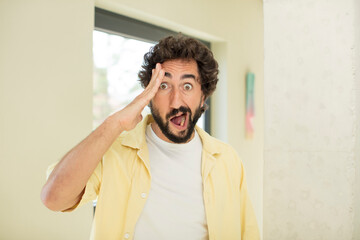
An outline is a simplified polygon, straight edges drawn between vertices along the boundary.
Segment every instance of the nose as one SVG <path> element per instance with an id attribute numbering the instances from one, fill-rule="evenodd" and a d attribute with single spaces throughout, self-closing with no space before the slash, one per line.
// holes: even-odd
<path id="1" fill-rule="evenodd" d="M 174 109 L 177 109 L 181 107 L 182 105 L 183 107 L 183 100 L 179 89 L 175 88 L 173 89 L 172 90 L 170 96 L 170 107 Z"/>

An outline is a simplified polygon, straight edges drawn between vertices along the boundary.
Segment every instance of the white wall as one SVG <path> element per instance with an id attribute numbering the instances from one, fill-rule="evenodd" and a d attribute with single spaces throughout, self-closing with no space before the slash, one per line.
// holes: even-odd
<path id="1" fill-rule="evenodd" d="M 336 239 L 349 240 L 353 238 L 354 224 L 354 209 L 358 209 L 360 203 L 354 201 L 354 195 L 359 196 L 359 185 L 355 183 L 355 165 L 359 166 L 359 124 L 360 118 L 359 111 L 359 75 L 355 76 L 354 64 L 355 46 L 359 47 L 359 37 L 355 38 L 355 29 L 359 31 L 359 4 L 354 0 L 335 1 L 315 0 L 294 1 L 290 0 L 264 0 L 265 76 L 265 116 L 264 191 L 264 240 L 325 239 L 329 240 Z M 357 69 L 355 74 L 359 74 L 359 58 L 356 59 Z M 355 227 L 359 227 L 359 216 Z"/>
<path id="2" fill-rule="evenodd" d="M 356 125 L 356 131 L 355 136 L 356 134 L 355 157 L 356 176 L 355 183 L 355 190 L 354 205 L 355 214 L 354 227 L 354 231 L 353 240 L 357 240 L 360 239 L 360 187 L 359 189 L 360 183 L 360 29 L 359 25 L 360 21 L 360 1 L 354 0 L 354 9 L 353 7 L 354 15 L 354 19 L 353 23 L 355 34 L 355 42 L 354 47 L 355 49 L 354 56 L 355 82 L 356 108 L 355 110 L 357 118 Z"/>
<path id="3" fill-rule="evenodd" d="M 40 190 L 45 181 L 45 170 L 49 164 L 61 158 L 63 154 L 83 138 L 91 131 L 92 121 L 92 40 L 94 1 L 0 0 L 0 125 L 1 193 L 0 239 L 87 239 L 90 232 L 92 213 L 91 204 L 71 213 L 52 213 L 42 205 L 40 199 Z M 220 61 L 221 79 L 212 114 L 215 121 L 212 127 L 216 135 L 232 144 L 242 157 L 247 171 L 248 185 L 260 226 L 262 225 L 262 205 L 263 103 L 262 99 L 263 79 L 263 27 L 262 4 L 260 0 L 228 1 L 191 1 L 171 2 L 163 0 L 146 1 L 114 0 L 96 1 L 96 5 L 132 17 L 209 40 L 213 43 L 215 54 Z M 245 141 L 244 136 L 244 80 L 247 69 L 256 73 L 256 133 L 253 141 Z"/>

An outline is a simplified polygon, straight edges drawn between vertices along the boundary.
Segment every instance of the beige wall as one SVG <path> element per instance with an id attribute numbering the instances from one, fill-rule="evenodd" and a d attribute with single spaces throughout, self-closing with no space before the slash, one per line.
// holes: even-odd
<path id="1" fill-rule="evenodd" d="M 0 5 L 0 129 L 1 192 L 0 239 L 88 239 L 92 215 L 90 206 L 72 214 L 52 213 L 43 206 L 40 200 L 40 191 L 45 179 L 45 171 L 48 164 L 56 161 L 71 147 L 88 133 L 92 127 L 92 54 L 93 3 L 85 1 L 39 1 L 1 0 Z"/>
<path id="2" fill-rule="evenodd" d="M 355 31 L 359 31 L 359 4 L 354 0 L 337 1 L 333 0 L 310 0 L 296 1 L 273 0 L 264 2 L 265 74 L 265 118 L 264 191 L 264 240 L 306 239 L 311 240 L 325 239 L 330 240 L 340 239 L 344 240 L 359 239 L 359 233 L 356 238 L 353 230 L 359 231 L 359 215 L 354 223 L 354 208 L 359 214 L 359 180 L 355 181 L 355 166 L 359 167 L 359 124 L 360 120 L 359 109 L 360 100 L 359 75 L 359 52 L 354 51 L 359 49 L 359 35 L 356 37 Z"/>
<path id="3" fill-rule="evenodd" d="M 354 225 L 354 231 L 353 240 L 360 239 L 360 187 L 359 189 L 360 183 L 360 30 L 359 26 L 360 20 L 360 1 L 354 0 L 354 4 L 353 13 L 354 15 L 353 26 L 355 33 L 355 42 L 354 46 L 355 50 L 354 55 L 354 59 L 355 79 L 354 77 L 355 85 L 355 89 L 354 87 L 356 97 L 355 100 L 356 104 L 355 108 L 355 112 L 357 117 L 356 127 L 356 131 L 355 135 L 357 136 L 356 140 L 355 149 L 355 159 L 356 177 L 354 186 L 356 186 L 355 189 L 354 204 L 355 202 L 354 210 L 355 214 Z"/>
<path id="4" fill-rule="evenodd" d="M 58 160 L 62 155 L 90 132 L 92 124 L 92 52 L 93 9 L 95 5 L 161 26 L 196 36 L 212 42 L 216 57 L 220 60 L 221 80 L 218 91 L 214 99 L 213 113 L 214 123 L 212 127 L 216 136 L 233 145 L 242 157 L 247 171 L 248 184 L 260 225 L 262 225 L 262 180 L 263 114 L 263 29 L 262 4 L 261 0 L 227 1 L 194 1 L 188 0 L 171 3 L 162 0 L 146 1 L 90 1 L 0 0 L 0 120 L 1 198 L 0 239 L 87 239 L 90 233 L 91 221 L 91 204 L 73 213 L 52 213 L 40 203 L 40 191 L 45 179 L 45 168 L 51 163 Z M 244 80 L 247 69 L 256 74 L 256 133 L 253 141 L 244 141 Z"/>

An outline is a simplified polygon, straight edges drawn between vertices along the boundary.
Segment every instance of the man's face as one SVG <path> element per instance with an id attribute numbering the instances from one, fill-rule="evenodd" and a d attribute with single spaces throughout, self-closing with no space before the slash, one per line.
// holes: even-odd
<path id="1" fill-rule="evenodd" d="M 204 98 L 202 94 L 198 70 L 196 61 L 192 60 L 188 61 L 179 59 L 165 61 L 162 65 L 162 68 L 165 73 L 165 75 L 158 91 L 150 103 L 150 108 L 155 121 L 155 122 L 152 126 L 154 131 L 158 137 L 165 141 L 179 143 L 185 143 L 192 139 L 195 125 L 202 113 L 201 108 L 204 103 Z"/>

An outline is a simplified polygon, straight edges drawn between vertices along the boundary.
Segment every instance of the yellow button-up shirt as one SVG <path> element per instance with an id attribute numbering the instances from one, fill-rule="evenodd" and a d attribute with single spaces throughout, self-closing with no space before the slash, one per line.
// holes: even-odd
<path id="1" fill-rule="evenodd" d="M 151 174 L 145 134 L 146 126 L 154 120 L 149 115 L 131 131 L 122 133 L 116 140 L 105 154 L 87 183 L 84 194 L 80 202 L 66 211 L 71 211 L 87 202 L 97 199 L 97 205 L 92 228 L 91 239 L 104 240 L 132 239 L 136 224 L 146 201 L 146 197 L 150 190 Z M 260 239 L 256 219 L 247 190 L 243 164 L 232 147 L 212 137 L 200 128 L 195 127 L 203 143 L 202 161 L 203 195 L 209 236 L 209 240 L 230 240 L 234 239 L 256 240 Z M 54 167 L 48 169 L 48 176 Z"/>

